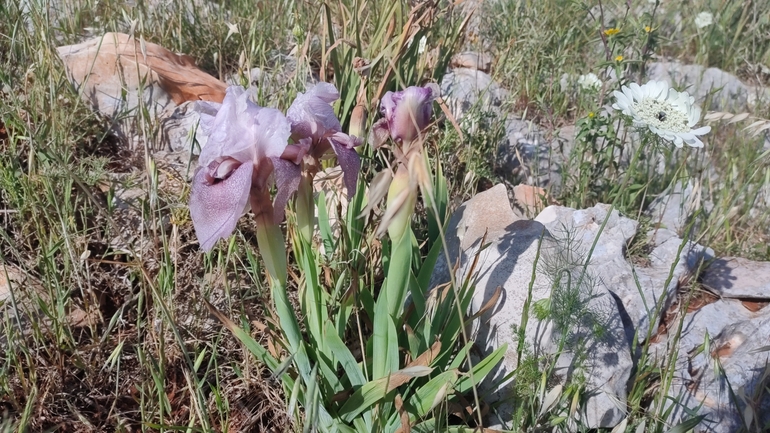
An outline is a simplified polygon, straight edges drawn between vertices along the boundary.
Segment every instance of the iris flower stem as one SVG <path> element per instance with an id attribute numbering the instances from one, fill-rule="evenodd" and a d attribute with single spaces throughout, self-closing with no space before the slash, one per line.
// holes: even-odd
<path id="1" fill-rule="evenodd" d="M 285 239 L 278 223 L 276 223 L 270 193 L 266 188 L 255 188 L 251 190 L 250 198 L 251 208 L 255 212 L 254 216 L 257 227 L 257 240 L 258 246 L 270 278 L 276 279 L 281 284 L 285 286 L 287 279 L 287 272 L 286 249 Z"/>
<path id="2" fill-rule="evenodd" d="M 297 193 L 296 206 L 297 228 L 304 242 L 310 243 L 312 240 L 315 215 L 315 204 L 313 198 L 313 177 L 311 173 L 304 172 L 300 181 Z"/>

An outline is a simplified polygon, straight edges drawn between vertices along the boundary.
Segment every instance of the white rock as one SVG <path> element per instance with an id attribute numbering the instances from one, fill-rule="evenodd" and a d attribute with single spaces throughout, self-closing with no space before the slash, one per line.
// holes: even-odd
<path id="1" fill-rule="evenodd" d="M 199 154 L 201 149 L 206 145 L 208 137 L 199 126 L 200 116 L 198 112 L 194 110 L 195 102 L 189 101 L 182 104 L 175 109 L 172 114 L 161 121 L 161 144 L 168 152 L 187 152 L 195 155 Z"/>
<path id="2" fill-rule="evenodd" d="M 470 51 L 466 51 L 454 55 L 451 60 L 451 66 L 457 68 L 465 68 L 478 70 L 486 73 L 490 73 L 492 58 L 487 54 Z"/>
<path id="3" fill-rule="evenodd" d="M 146 113 L 151 121 L 168 116 L 183 102 L 201 100 L 221 102 L 224 97 L 226 85 L 198 68 L 190 57 L 174 53 L 158 45 L 134 38 L 123 33 L 108 33 L 101 37 L 94 38 L 79 44 L 59 47 L 57 51 L 65 66 L 68 78 L 84 100 L 91 104 L 94 110 L 113 119 L 113 129 L 119 137 L 130 143 L 136 143 L 136 119 Z"/>
<path id="4" fill-rule="evenodd" d="M 507 96 L 508 92 L 500 87 L 487 73 L 478 70 L 466 68 L 456 68 L 444 76 L 440 85 L 441 94 L 455 119 L 462 120 L 464 116 L 470 109 L 475 107 L 485 111 L 493 111 L 498 108 Z"/>
<path id="5" fill-rule="evenodd" d="M 706 417 L 694 430 L 698 432 L 729 433 L 741 430 L 749 412 L 758 431 L 770 421 L 770 397 L 764 389 L 764 377 L 770 358 L 766 349 L 770 332 L 770 311 L 766 308 L 753 313 L 736 300 L 719 300 L 688 314 L 684 319 L 683 332 L 678 346 L 673 384 L 667 392 L 670 399 L 666 401 L 666 408 L 673 405 L 668 421 L 672 427 L 693 416 L 686 408 Z M 651 348 L 661 355 L 668 353 L 670 342 L 668 337 Z M 680 405 L 672 404 L 674 400 L 679 401 Z"/>
<path id="6" fill-rule="evenodd" d="M 451 264 L 459 257 L 458 279 L 465 277 L 479 248 L 479 241 L 486 231 L 489 246 L 480 252 L 474 281 L 476 288 L 472 301 L 471 311 L 478 311 L 500 286 L 504 292 L 493 309 L 483 314 L 475 331 L 477 344 L 486 355 L 506 342 L 510 347 L 494 376 L 498 379 L 513 371 L 518 365 L 517 352 L 518 330 L 531 288 L 531 302 L 536 302 L 550 297 L 552 316 L 570 320 L 567 328 L 560 320 L 542 322 L 536 319 L 533 305 L 529 305 L 529 320 L 525 333 L 527 348 L 536 356 L 557 353 L 560 338 L 564 336 L 566 350 L 557 361 L 556 376 L 564 380 L 579 372 L 587 378 L 586 387 L 587 399 L 581 409 L 582 422 L 591 428 L 612 427 L 624 418 L 627 382 L 632 368 L 632 357 L 622 317 L 614 297 L 605 287 L 590 284 L 599 280 L 591 270 L 578 286 L 581 262 L 570 255 L 579 247 L 566 244 L 558 230 L 553 235 L 538 221 L 518 219 L 508 206 L 508 197 L 504 187 L 498 186 L 473 198 L 461 206 L 452 217 L 447 235 Z M 498 389 L 487 389 L 500 404 L 497 410 L 505 424 L 513 412 L 516 403 L 507 400 L 507 383 L 503 383 Z M 442 257 L 437 263 L 432 280 L 434 286 L 449 280 L 447 260 Z M 563 209 L 552 206 L 541 214 L 545 223 L 557 223 L 564 214 Z M 601 255 L 622 254 L 622 244 L 601 246 Z M 580 224 L 596 224 L 585 220 L 590 214 L 571 211 Z M 565 299 L 570 295 L 579 297 L 576 310 L 564 310 L 576 306 Z M 533 267 L 538 270 L 532 282 Z M 635 230 L 635 224 L 630 224 L 630 229 Z"/>
<path id="7" fill-rule="evenodd" d="M 647 75 L 650 80 L 662 80 L 680 87 L 694 97 L 698 103 L 703 104 L 709 95 L 713 94 L 709 108 L 713 110 L 722 110 L 743 111 L 748 109 L 750 100 L 754 103 L 758 101 L 770 101 L 770 89 L 756 88 L 746 85 L 733 75 L 717 68 L 708 68 L 698 65 L 686 65 L 676 62 L 653 62 L 648 66 Z"/>
<path id="8" fill-rule="evenodd" d="M 613 211 L 603 230 L 590 259 L 588 270 L 599 278 L 598 284 L 608 289 L 620 303 L 621 313 L 629 324 L 629 341 L 636 329 L 645 334 L 650 327 L 650 320 L 657 310 L 664 311 L 673 300 L 680 281 L 690 276 L 700 261 L 713 257 L 713 251 L 691 242 L 684 243 L 672 232 L 660 229 L 648 234 L 653 247 L 648 267 L 634 266 L 626 259 L 627 242 L 636 234 L 638 223 Z M 547 207 L 536 219 L 544 224 L 555 237 L 572 238 L 571 242 L 587 255 L 606 217 L 609 206 L 600 204 L 590 209 L 578 210 L 555 206 Z M 676 259 L 677 264 L 671 272 L 671 266 Z"/>
<path id="9" fill-rule="evenodd" d="M 498 146 L 496 157 L 496 166 L 498 171 L 505 176 L 532 185 L 547 187 L 552 191 L 557 191 L 561 184 L 561 169 L 566 154 L 561 146 L 562 141 L 558 139 L 548 142 L 537 125 L 530 121 L 521 120 L 517 116 L 510 114 L 505 121 L 505 136 Z"/>
<path id="10" fill-rule="evenodd" d="M 682 183 L 676 183 L 673 188 L 669 188 L 652 202 L 647 209 L 647 213 L 655 224 L 674 231 L 682 235 L 696 212 L 702 209 L 706 212 L 710 212 L 713 207 L 713 203 L 703 198 L 701 183 L 697 178 L 689 179 L 685 187 Z"/>
<path id="11" fill-rule="evenodd" d="M 707 289 L 724 298 L 763 299 L 770 299 L 770 262 L 759 262 L 737 257 L 724 257 L 711 262 L 701 276 L 701 282 Z"/>

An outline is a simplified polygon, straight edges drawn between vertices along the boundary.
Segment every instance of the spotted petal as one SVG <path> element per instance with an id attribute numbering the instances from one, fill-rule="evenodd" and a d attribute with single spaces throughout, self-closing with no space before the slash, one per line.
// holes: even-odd
<path id="1" fill-rule="evenodd" d="M 249 163 L 239 165 L 227 179 L 212 182 L 208 180 L 208 167 L 199 167 L 196 171 L 193 179 L 190 200 L 190 211 L 195 229 L 201 248 L 205 251 L 210 251 L 218 240 L 230 236 L 234 230 L 237 222 L 244 212 L 248 203 L 253 169 L 253 165 Z"/>

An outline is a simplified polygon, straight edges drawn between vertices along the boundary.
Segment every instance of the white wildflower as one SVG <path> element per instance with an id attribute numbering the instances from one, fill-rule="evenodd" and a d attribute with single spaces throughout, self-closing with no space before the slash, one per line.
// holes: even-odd
<path id="1" fill-rule="evenodd" d="M 580 75 L 578 78 L 577 83 L 582 89 L 587 90 L 597 90 L 602 87 L 602 82 L 595 73 L 589 73 L 584 75 Z"/>
<path id="2" fill-rule="evenodd" d="M 713 24 L 713 15 L 709 12 L 705 11 L 699 13 L 696 17 L 694 21 L 698 29 L 704 28 Z"/>
<path id="3" fill-rule="evenodd" d="M 692 129 L 700 119 L 701 108 L 694 104 L 694 98 L 686 92 L 679 92 L 669 87 L 667 83 L 662 81 L 651 81 L 641 86 L 635 83 L 622 87 L 622 92 L 614 91 L 613 95 L 617 98 L 613 108 L 632 118 L 636 126 L 648 127 L 652 132 L 665 139 L 674 143 L 678 147 L 682 147 L 684 143 L 692 147 L 703 147 L 703 142 L 697 137 L 708 133 L 712 129 L 708 126 Z"/>

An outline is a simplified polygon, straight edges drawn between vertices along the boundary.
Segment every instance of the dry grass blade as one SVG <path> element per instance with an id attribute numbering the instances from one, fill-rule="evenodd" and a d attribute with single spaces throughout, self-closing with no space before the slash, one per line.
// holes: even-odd
<path id="1" fill-rule="evenodd" d="M 494 292 L 487 302 L 475 313 L 469 318 L 469 321 L 472 321 L 478 318 L 486 312 L 491 310 L 497 303 L 501 295 L 502 291 L 502 286 L 497 286 Z"/>
<path id="2" fill-rule="evenodd" d="M 387 194 L 392 180 L 393 176 L 390 170 L 386 169 L 376 174 L 369 186 L 369 194 L 368 201 L 365 207 L 357 217 L 358 218 L 363 218 L 369 216 L 370 214 L 378 205 Z"/>
<path id="3" fill-rule="evenodd" d="M 206 300 L 202 300 L 210 313 L 218 320 L 231 332 L 235 332 L 235 330 L 240 328 L 236 324 L 214 306 Z"/>
<path id="4" fill-rule="evenodd" d="M 558 402 L 562 394 L 563 385 L 559 384 L 549 391 L 546 395 L 543 401 L 538 417 L 539 418 L 550 411 Z"/>
<path id="5" fill-rule="evenodd" d="M 439 106 L 446 117 L 450 122 L 457 133 L 460 140 L 462 142 L 465 140 L 464 135 L 457 121 L 449 108 L 446 104 L 445 100 L 441 97 L 437 97 L 436 101 L 439 105 Z"/>
<path id="6" fill-rule="evenodd" d="M 377 237 L 381 237 L 385 234 L 396 215 L 407 203 L 412 195 L 416 193 L 416 185 L 409 185 L 408 187 L 403 189 L 389 204 L 386 211 L 381 220 L 378 228 L 376 234 Z"/>
<path id="7" fill-rule="evenodd" d="M 398 431 L 405 433 L 411 433 L 411 427 L 408 414 L 403 406 L 403 401 L 401 395 L 397 394 L 394 400 L 394 404 L 399 414 L 401 425 Z"/>
<path id="8" fill-rule="evenodd" d="M 767 130 L 770 129 L 770 120 L 762 119 L 756 121 L 744 128 L 744 131 L 750 132 L 753 138 Z"/>
<path id="9" fill-rule="evenodd" d="M 729 120 L 728 124 L 733 124 L 744 120 L 748 118 L 749 117 L 749 113 L 743 112 L 745 113 L 741 113 L 734 116 L 730 119 Z"/>
<path id="10" fill-rule="evenodd" d="M 425 376 L 431 373 L 434 369 L 429 367 L 430 364 L 440 352 L 441 344 L 437 341 L 426 351 L 412 361 L 404 368 L 390 375 L 388 382 L 387 392 L 389 392 L 404 384 L 413 378 Z"/>
<path id="11" fill-rule="evenodd" d="M 734 117 L 734 114 L 727 112 L 708 112 L 704 117 L 704 121 L 709 122 L 728 120 Z"/>
<path id="12" fill-rule="evenodd" d="M 436 341 L 431 347 L 431 348 L 420 355 L 407 365 L 407 367 L 422 366 L 428 366 L 432 363 L 436 356 L 440 353 L 441 345 L 440 341 Z"/>

